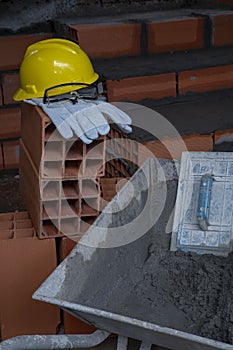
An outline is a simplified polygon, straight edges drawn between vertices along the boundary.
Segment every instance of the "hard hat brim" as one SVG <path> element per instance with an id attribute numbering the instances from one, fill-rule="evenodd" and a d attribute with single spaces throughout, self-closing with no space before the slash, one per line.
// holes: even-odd
<path id="1" fill-rule="evenodd" d="M 27 99 L 35 98 L 34 97 L 32 94 L 27 94 L 23 89 L 19 88 L 14 94 L 13 97 L 14 101 L 18 101 L 17 102 Z"/>
<path id="2" fill-rule="evenodd" d="M 23 100 L 35 98 L 35 94 L 33 93 L 28 93 L 24 90 L 21 88 L 19 88 L 15 93 L 13 96 L 13 99 L 18 102 Z M 95 72 L 94 71 L 93 79 L 91 79 L 91 81 L 85 82 L 88 84 L 92 84 L 98 80 L 99 78 L 99 74 L 98 74 Z M 42 93 L 38 93 L 36 97 L 40 97 L 43 98 L 44 94 L 44 92 Z M 65 91 L 63 92 L 68 92 L 69 90 Z M 82 88 L 82 86 L 79 87 Z"/>

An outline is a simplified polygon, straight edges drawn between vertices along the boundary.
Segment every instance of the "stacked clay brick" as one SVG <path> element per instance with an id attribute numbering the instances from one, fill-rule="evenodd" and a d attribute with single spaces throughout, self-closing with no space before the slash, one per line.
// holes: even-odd
<path id="1" fill-rule="evenodd" d="M 46 114 L 38 107 L 23 103 L 22 108 L 22 120 L 20 152 L 20 181 L 22 194 L 39 238 L 45 238 L 82 235 L 95 220 L 103 208 L 101 204 L 101 184 L 100 179 L 104 177 L 116 177 L 116 170 L 123 177 L 130 177 L 127 168 L 127 162 L 123 163 L 120 159 L 126 157 L 125 152 L 131 153 L 131 148 L 126 144 L 127 138 L 123 143 L 118 131 L 112 129 L 108 135 L 100 137 L 89 145 L 76 138 L 66 140 L 57 131 Z M 106 169 L 106 156 L 108 151 L 116 156 L 110 158 Z M 134 154 L 135 164 L 137 160 L 136 149 Z M 133 158 L 128 154 L 127 159 Z"/>
<path id="2" fill-rule="evenodd" d="M 0 214 L 0 276 L 1 280 L 0 301 L 0 325 L 1 341 L 18 335 L 31 334 L 55 334 L 60 324 L 60 309 L 46 303 L 40 303 L 32 299 L 32 295 L 39 286 L 57 266 L 56 245 L 55 239 L 45 240 L 40 240 L 37 236 L 29 215 L 27 212 L 17 212 L 13 213 L 4 213 Z"/>

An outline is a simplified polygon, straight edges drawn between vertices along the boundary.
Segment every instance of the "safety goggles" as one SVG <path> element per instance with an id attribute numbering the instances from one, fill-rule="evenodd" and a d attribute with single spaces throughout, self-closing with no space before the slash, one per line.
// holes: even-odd
<path id="1" fill-rule="evenodd" d="M 43 103 L 49 105 L 50 103 L 66 101 L 69 100 L 74 104 L 78 102 L 78 99 L 88 99 L 92 100 L 97 99 L 98 95 L 102 94 L 103 92 L 103 82 L 99 82 L 94 84 L 78 83 L 66 83 L 57 85 L 46 89 L 44 93 L 43 99 Z M 62 94 L 57 94 L 58 89 L 61 88 L 65 87 L 69 87 L 74 87 L 74 89 L 69 92 Z M 75 90 L 75 86 L 79 88 Z M 81 89 L 80 86 L 84 86 Z"/>

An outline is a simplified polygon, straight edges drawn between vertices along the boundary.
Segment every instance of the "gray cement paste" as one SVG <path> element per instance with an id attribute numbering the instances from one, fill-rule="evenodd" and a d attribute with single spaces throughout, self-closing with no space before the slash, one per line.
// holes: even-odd
<path id="1" fill-rule="evenodd" d="M 130 317 L 194 334 L 233 344 L 233 253 L 226 258 L 209 254 L 200 256 L 194 253 L 173 252 L 169 251 L 170 233 L 165 233 L 165 227 L 175 202 L 177 186 L 177 181 L 167 181 L 168 189 L 168 195 L 164 211 L 156 224 L 142 237 L 134 242 L 117 248 L 92 250 L 87 247 L 83 247 L 83 251 L 92 253 L 91 261 L 87 263 L 82 254 L 77 254 L 72 257 L 70 268 L 67 269 L 62 296 L 65 300 Z M 126 216 L 122 213 L 118 213 L 114 218 L 119 224 L 123 224 Z M 78 279 L 75 279 L 74 266 L 76 266 Z M 130 208 L 136 208 L 133 202 Z"/>
<path id="2" fill-rule="evenodd" d="M 150 250 L 148 258 L 143 267 L 143 278 L 134 288 L 135 294 L 137 298 L 143 298 L 147 309 L 151 308 L 151 321 L 165 324 L 169 323 L 173 326 L 189 333 L 194 333 L 208 338 L 212 338 L 224 342 L 233 343 L 233 312 L 232 273 L 233 256 L 232 254 L 227 258 L 215 257 L 212 255 L 207 255 L 199 256 L 195 254 L 185 254 L 181 252 L 171 253 L 154 247 Z M 160 316 L 153 319 L 157 312 L 162 314 L 163 318 L 160 321 Z"/>

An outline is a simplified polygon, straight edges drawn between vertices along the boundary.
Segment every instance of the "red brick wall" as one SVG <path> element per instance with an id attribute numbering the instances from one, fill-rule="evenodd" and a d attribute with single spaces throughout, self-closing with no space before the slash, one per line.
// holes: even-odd
<path id="1" fill-rule="evenodd" d="M 215 11 L 199 10 L 197 14 L 192 16 L 181 12 L 174 15 L 170 12 L 166 15 L 144 17 L 136 14 L 134 21 L 126 14 L 122 20 L 119 16 L 113 21 L 101 20 L 95 17 L 95 23 L 85 23 L 84 19 L 80 23 L 66 24 L 70 38 L 75 39 L 91 58 L 106 59 L 123 56 L 138 57 L 146 54 L 155 55 L 162 53 L 170 53 L 174 51 L 199 50 L 211 46 L 216 47 L 232 45 L 233 15 L 232 11 Z M 125 100 L 139 102 L 144 99 L 161 99 L 169 97 L 175 98 L 191 92 L 199 93 L 233 88 L 233 64 L 213 65 L 210 60 L 209 66 L 198 69 L 182 69 L 149 75 L 124 77 L 120 79 L 107 78 L 107 90 L 109 102 Z M 2 52 L 0 59 L 0 117 L 1 167 L 17 166 L 17 155 L 18 139 L 20 135 L 20 105 L 13 100 L 12 96 L 19 86 L 19 69 L 25 50 L 32 43 L 53 36 L 53 34 L 34 34 L 24 35 L 0 36 Z M 206 33 L 208 29 L 209 41 L 206 41 Z"/>
<path id="2" fill-rule="evenodd" d="M 20 137 L 21 121 L 21 112 L 20 103 L 15 102 L 13 99 L 13 95 L 20 85 L 19 76 L 19 69 L 26 48 L 31 44 L 40 40 L 50 38 L 53 34 L 31 34 L 29 35 L 20 35 L 4 36 L 0 37 L 1 54 L 0 57 L 0 138 L 1 142 L 0 163 L 0 168 L 10 169 L 11 168 L 18 168 L 19 162 L 19 151 L 18 153 L 19 143 L 18 138 Z"/>

